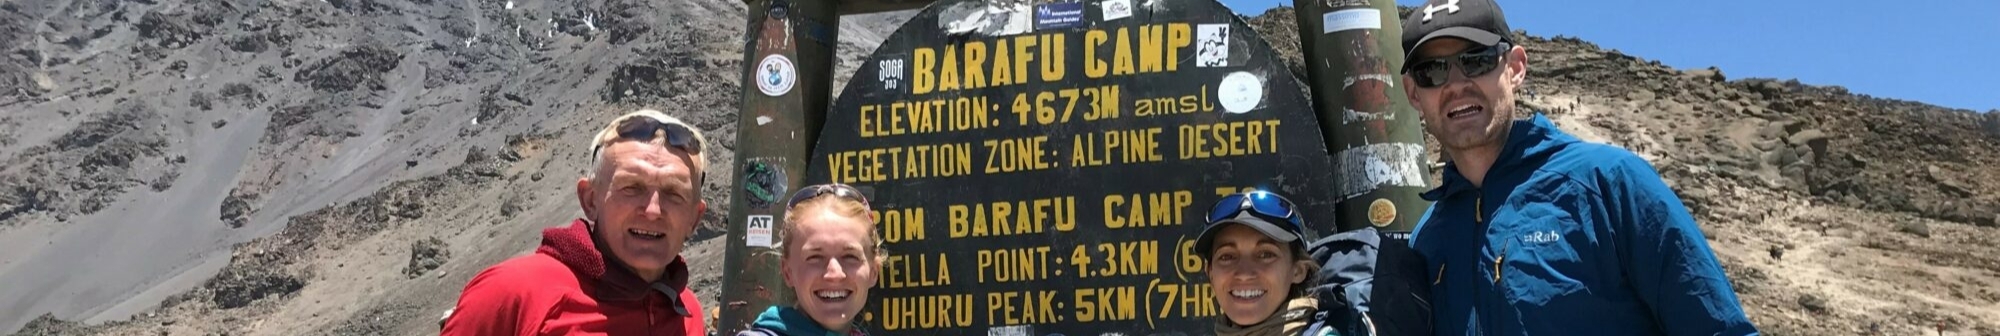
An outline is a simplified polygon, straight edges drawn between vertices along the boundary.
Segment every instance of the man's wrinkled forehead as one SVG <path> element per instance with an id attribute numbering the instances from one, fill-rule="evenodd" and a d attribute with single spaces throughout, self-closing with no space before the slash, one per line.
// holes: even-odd
<path id="1" fill-rule="evenodd" d="M 625 140 L 611 143 L 604 149 L 602 163 L 622 175 L 629 171 L 646 171 L 661 170 L 671 176 L 689 179 L 700 174 L 702 168 L 699 164 L 699 154 L 694 154 L 673 146 L 666 146 L 658 141 L 647 141 Z"/>

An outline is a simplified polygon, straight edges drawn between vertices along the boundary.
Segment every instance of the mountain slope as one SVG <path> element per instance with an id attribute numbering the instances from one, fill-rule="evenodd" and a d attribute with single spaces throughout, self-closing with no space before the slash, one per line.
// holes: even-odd
<path id="1" fill-rule="evenodd" d="M 427 334 L 473 272 L 534 247 L 540 227 L 562 224 L 578 214 L 570 189 L 587 161 L 582 146 L 601 123 L 629 109 L 653 106 L 688 118 L 715 140 L 704 195 L 714 209 L 728 209 L 744 6 L 735 0 L 642 1 L 230 0 L 204 2 L 5 0 L 0 10 L 0 97 L 0 279 L 0 330 L 33 334 Z M 2000 116 L 1848 94 L 1843 89 L 1770 79 L 1730 79 L 1714 69 L 1677 70 L 1571 38 L 1545 38 L 1518 34 L 1530 51 L 1531 72 L 1522 110 L 1542 110 L 1578 136 L 1630 148 L 1653 161 L 1699 217 L 1756 322 L 1773 335 L 1928 332 L 1942 324 L 1953 335 L 2000 335 L 2000 186 L 1992 153 L 2000 151 Z M 837 83 L 909 14 L 894 13 L 843 18 Z M 715 211 L 688 252 L 705 306 L 719 293 L 721 214 Z M 1298 51 L 1289 8 L 1250 18 L 1280 50 Z"/>

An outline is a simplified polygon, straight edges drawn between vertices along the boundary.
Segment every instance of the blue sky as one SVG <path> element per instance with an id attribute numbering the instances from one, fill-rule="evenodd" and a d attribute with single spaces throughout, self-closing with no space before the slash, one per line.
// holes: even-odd
<path id="1" fill-rule="evenodd" d="M 1665 1 L 1627 0 L 1589 1 L 1499 0 L 1511 26 L 1538 36 L 1572 36 L 1681 69 L 1719 67 L 1731 80 L 1751 77 L 1794 78 L 1812 85 L 1839 85 L 1857 93 L 1979 111 L 2000 109 L 2000 0 L 1945 0 L 1939 1 L 1765 0 L 1737 1 L 1697 0 Z M 1254 16 L 1281 4 L 1290 6 L 1291 0 L 1220 0 L 1235 11 Z M 1400 5 L 1418 5 L 1423 1 L 1397 0 Z"/>

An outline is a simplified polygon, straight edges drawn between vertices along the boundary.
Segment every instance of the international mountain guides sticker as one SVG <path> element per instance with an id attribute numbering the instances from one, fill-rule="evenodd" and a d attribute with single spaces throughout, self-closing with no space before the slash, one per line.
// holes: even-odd
<path id="1" fill-rule="evenodd" d="M 797 79 L 796 69 L 793 62 L 783 55 L 774 54 L 766 57 L 759 63 L 756 75 L 757 86 L 762 93 L 771 96 L 780 96 L 789 92 L 796 83 Z"/>
<path id="2" fill-rule="evenodd" d="M 1083 26 L 1084 13 L 1084 7 L 1082 3 L 1070 2 L 1066 3 L 1052 3 L 1035 6 L 1034 21 L 1036 30 L 1042 30 L 1072 28 Z"/>

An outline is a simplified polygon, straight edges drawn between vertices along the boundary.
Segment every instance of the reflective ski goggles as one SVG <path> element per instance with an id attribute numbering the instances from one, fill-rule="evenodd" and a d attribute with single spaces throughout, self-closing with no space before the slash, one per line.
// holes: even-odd
<path id="1" fill-rule="evenodd" d="M 1414 85 L 1421 88 L 1436 88 L 1448 82 L 1450 75 L 1449 70 L 1454 67 L 1458 68 L 1461 74 L 1468 79 L 1486 75 L 1501 66 L 1502 56 L 1513 47 L 1508 42 L 1501 42 L 1491 46 L 1482 46 L 1466 50 L 1454 55 L 1418 60 L 1405 71 Z"/>
<path id="2" fill-rule="evenodd" d="M 1295 234 L 1302 232 L 1304 228 L 1303 218 L 1296 210 L 1295 204 L 1279 195 L 1266 191 L 1258 190 L 1249 192 L 1229 195 L 1220 200 L 1212 207 L 1207 216 L 1207 222 L 1212 224 L 1237 217 L 1246 212 L 1252 215 L 1273 223 L 1288 224 L 1284 229 Z"/>
<path id="3" fill-rule="evenodd" d="M 822 195 L 831 194 L 841 198 L 847 199 L 859 202 L 864 205 L 868 205 L 868 201 L 864 195 L 857 189 L 849 185 L 837 183 L 821 184 L 808 186 L 801 189 L 793 195 L 787 204 L 787 209 L 792 208 L 805 201 L 818 197 Z"/>
<path id="4" fill-rule="evenodd" d="M 684 150 L 692 154 L 702 154 L 702 146 L 700 141 L 695 140 L 694 131 L 685 124 L 664 122 L 652 117 L 636 116 L 624 119 L 617 124 L 615 129 L 620 139 L 640 141 L 652 141 L 657 137 L 664 136 L 668 145 Z M 601 145 L 593 148 L 592 157 L 597 156 L 605 145 Z"/>

